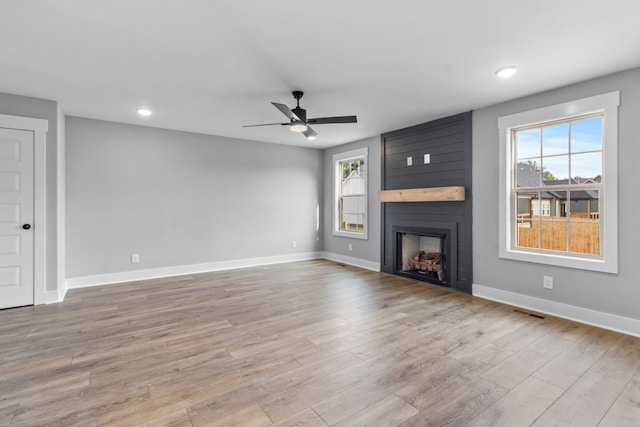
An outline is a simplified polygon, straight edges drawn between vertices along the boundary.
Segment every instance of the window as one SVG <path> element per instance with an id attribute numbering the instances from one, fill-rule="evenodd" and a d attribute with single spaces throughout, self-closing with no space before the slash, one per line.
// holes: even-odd
<path id="1" fill-rule="evenodd" d="M 565 120 L 512 129 L 511 138 L 515 179 L 512 185 L 513 197 L 517 200 L 516 211 L 517 226 L 514 230 L 514 247 L 600 256 L 602 256 L 599 202 L 603 194 L 602 143 L 603 113 L 597 113 Z"/>
<path id="2" fill-rule="evenodd" d="M 335 201 L 334 220 L 334 235 L 348 237 L 367 239 L 367 152 L 366 148 L 335 154 L 333 158 L 335 179 L 334 188 Z"/>
<path id="3" fill-rule="evenodd" d="M 505 258 L 613 273 L 617 273 L 617 108 L 619 104 L 619 92 L 611 93 L 499 118 L 500 144 L 500 161 L 503 166 L 500 177 L 501 198 L 500 203 L 500 257 Z"/>

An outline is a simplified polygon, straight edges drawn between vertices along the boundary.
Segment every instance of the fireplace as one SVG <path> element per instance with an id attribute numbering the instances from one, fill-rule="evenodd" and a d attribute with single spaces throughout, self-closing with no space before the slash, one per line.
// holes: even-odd
<path id="1" fill-rule="evenodd" d="M 394 227 L 395 241 L 395 264 L 394 273 L 420 280 L 449 287 L 450 283 L 449 275 L 451 270 L 450 262 L 452 258 L 451 245 L 451 231 L 447 228 Z"/>
<path id="2" fill-rule="evenodd" d="M 381 203 L 381 271 L 387 273 L 431 283 L 465 293 L 471 294 L 473 281 L 472 232 L 472 112 L 467 112 L 382 134 L 381 139 L 381 151 L 382 163 L 381 186 L 378 196 Z"/>

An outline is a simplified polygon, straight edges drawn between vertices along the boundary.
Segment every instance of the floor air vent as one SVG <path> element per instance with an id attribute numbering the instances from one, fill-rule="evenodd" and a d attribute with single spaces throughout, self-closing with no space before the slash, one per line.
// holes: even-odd
<path id="1" fill-rule="evenodd" d="M 513 309 L 513 311 L 517 313 L 526 315 L 540 319 L 545 319 L 546 317 L 542 315 L 528 312 L 518 309 Z"/>

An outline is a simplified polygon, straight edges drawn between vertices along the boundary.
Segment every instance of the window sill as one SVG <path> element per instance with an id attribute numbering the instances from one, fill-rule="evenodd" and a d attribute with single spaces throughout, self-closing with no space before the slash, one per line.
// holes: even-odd
<path id="1" fill-rule="evenodd" d="M 564 255 L 549 253 L 533 252 L 514 249 L 500 251 L 499 257 L 505 259 L 535 263 L 562 267 L 579 269 L 614 274 L 618 274 L 618 268 L 617 263 L 598 258 L 585 258 L 568 255 Z"/>
<path id="2" fill-rule="evenodd" d="M 365 233 L 355 232 L 342 231 L 334 230 L 333 233 L 334 236 L 341 237 L 351 238 L 364 240 L 368 240 L 368 236 L 366 232 Z"/>

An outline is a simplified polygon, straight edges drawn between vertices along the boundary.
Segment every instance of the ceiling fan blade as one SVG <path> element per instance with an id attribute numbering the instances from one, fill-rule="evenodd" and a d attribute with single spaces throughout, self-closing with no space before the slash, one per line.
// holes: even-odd
<path id="1" fill-rule="evenodd" d="M 357 123 L 357 118 L 354 114 L 353 116 L 342 116 L 334 117 L 314 118 L 308 119 L 308 124 L 327 124 L 350 123 Z"/>
<path id="2" fill-rule="evenodd" d="M 291 120 L 296 121 L 301 121 L 301 120 L 297 115 L 293 113 L 289 107 L 283 104 L 272 102 L 272 104 L 286 116 Z"/>
<path id="3" fill-rule="evenodd" d="M 314 139 L 317 137 L 317 133 L 309 126 L 307 126 L 307 130 L 301 133 L 308 139 Z"/>
<path id="4" fill-rule="evenodd" d="M 264 126 L 281 125 L 290 125 L 290 123 L 271 123 L 267 124 L 262 124 L 246 125 L 241 126 L 243 127 L 257 127 Z"/>

